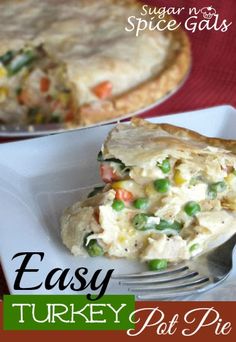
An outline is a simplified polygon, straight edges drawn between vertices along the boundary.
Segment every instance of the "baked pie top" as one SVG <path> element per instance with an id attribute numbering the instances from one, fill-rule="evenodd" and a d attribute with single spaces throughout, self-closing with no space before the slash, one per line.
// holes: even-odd
<path id="1" fill-rule="evenodd" d="M 92 0 L 86 1 L 70 0 L 66 1 L 46 0 L 39 1 L 31 0 L 2 1 L 0 5 L 0 57 L 9 51 L 19 51 L 26 48 L 42 46 L 45 53 L 52 62 L 57 63 L 63 66 L 63 80 L 69 87 L 73 93 L 77 123 L 85 124 L 120 115 L 145 107 L 164 95 L 182 81 L 189 67 L 190 56 L 188 40 L 183 31 L 163 32 L 146 30 L 141 32 L 138 38 L 133 31 L 128 33 L 125 29 L 129 15 L 140 16 L 140 5 L 134 1 L 124 0 L 115 1 L 111 0 L 98 1 Z M 5 106 L 0 101 L 0 115 L 3 116 Z M 6 86 L 0 77 L 0 86 Z M 33 67 L 37 69 L 37 61 Z M 24 67 L 21 72 L 25 71 Z"/>

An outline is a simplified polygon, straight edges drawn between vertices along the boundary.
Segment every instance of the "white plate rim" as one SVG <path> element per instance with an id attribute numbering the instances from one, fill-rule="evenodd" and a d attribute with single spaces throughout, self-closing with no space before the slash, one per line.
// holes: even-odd
<path id="1" fill-rule="evenodd" d="M 160 117 L 153 117 L 149 119 L 150 121 L 154 120 L 154 122 L 156 118 L 165 120 L 166 117 L 173 117 L 178 116 L 182 114 L 187 114 L 185 113 L 177 113 L 175 114 L 167 115 Z M 208 108 L 203 109 L 203 111 L 205 110 L 217 108 L 221 108 L 225 107 L 225 109 L 227 109 L 236 110 L 233 106 L 229 105 L 224 105 L 220 106 Z M 20 147 L 21 144 L 26 144 L 30 142 L 30 140 L 25 140 L 27 141 L 14 142 L 10 143 L 11 145 L 14 144 L 14 146 Z M 8 278 L 7 265 L 2 264 L 2 268 L 6 277 L 7 278 Z M 49 137 L 44 137 L 33 139 L 36 143 L 37 140 L 46 139 L 52 139 L 55 137 L 51 136 Z M 194 110 L 196 111 L 191 111 L 190 113 L 194 114 L 200 110 Z M 0 260 L 2 259 L 1 256 L 1 250 L 0 253 Z M 1 144 L 0 146 L 0 151 L 1 149 Z M 114 126 L 112 125 L 107 125 L 110 126 Z M 68 133 L 66 132 L 67 133 L 62 133 L 64 134 Z M 4 145 L 6 145 L 5 143 Z M 79 132 L 78 133 L 79 135 Z"/>

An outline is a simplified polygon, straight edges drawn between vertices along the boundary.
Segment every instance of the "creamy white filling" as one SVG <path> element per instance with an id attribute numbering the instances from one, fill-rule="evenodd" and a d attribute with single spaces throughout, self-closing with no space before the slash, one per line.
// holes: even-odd
<path id="1" fill-rule="evenodd" d="M 168 237 L 164 234 L 159 234 L 152 238 L 148 238 L 148 245 L 141 255 L 141 259 L 144 261 L 155 259 L 166 259 L 170 261 L 178 261 L 190 258 L 189 257 L 186 241 L 179 236 Z"/>
<path id="2" fill-rule="evenodd" d="M 217 236 L 236 232 L 236 225 L 235 214 L 224 209 L 226 205 L 220 206 L 227 200 L 236 203 L 236 176 L 231 172 L 227 173 L 227 168 L 223 168 L 218 159 L 211 157 L 212 165 L 220 166 L 221 176 L 227 174 L 227 178 L 219 178 L 226 183 L 226 188 L 223 192 L 219 192 L 216 199 L 209 199 L 208 192 L 213 173 L 208 174 L 208 165 L 194 168 L 193 160 L 189 164 L 189 170 L 187 162 L 179 164 L 178 169 L 185 180 L 182 185 L 176 186 L 174 178 L 175 170 L 171 170 L 168 174 L 164 174 L 159 167 L 143 169 L 133 168 L 129 175 L 134 179 L 117 181 L 112 184 L 113 190 L 108 191 L 106 197 L 112 199 L 105 204 L 99 203 L 99 223 L 102 229 L 94 233 L 88 239 L 97 239 L 105 244 L 107 256 L 114 257 L 139 258 L 143 261 L 155 259 L 166 259 L 170 261 L 177 261 L 189 258 L 203 251 L 210 240 Z M 139 209 L 135 208 L 132 201 L 125 203 L 126 208 L 120 211 L 116 211 L 112 208 L 112 204 L 117 186 L 131 192 L 135 198 L 146 197 L 149 203 L 147 209 Z M 171 222 L 177 221 L 183 224 L 183 229 L 174 233 L 169 229 L 162 231 L 154 228 L 160 224 L 160 220 L 165 220 Z M 149 216 L 147 220 L 147 225 L 153 229 L 141 230 L 136 229 L 132 222 L 133 217 L 139 213 L 145 213 Z M 170 179 L 170 187 L 167 193 L 158 193 L 152 183 L 157 176 Z M 200 206 L 202 210 L 193 216 L 189 216 L 184 210 L 185 204 L 191 201 L 196 201 Z M 192 176 L 201 172 L 195 185 L 191 185 Z"/>

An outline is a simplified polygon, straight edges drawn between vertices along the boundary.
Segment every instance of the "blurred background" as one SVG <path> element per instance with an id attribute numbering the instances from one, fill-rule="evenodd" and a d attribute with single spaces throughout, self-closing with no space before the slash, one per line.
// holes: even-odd
<path id="1" fill-rule="evenodd" d="M 157 107 L 145 113 L 142 117 L 147 117 L 166 114 L 175 113 L 224 104 L 230 104 L 235 107 L 236 103 L 236 31 L 235 25 L 236 11 L 235 0 L 229 0 L 225 1 L 219 0 L 170 0 L 144 0 L 141 2 L 151 5 L 161 7 L 184 7 L 189 8 L 194 7 L 201 8 L 207 6 L 213 6 L 219 14 L 219 21 L 218 26 L 224 18 L 229 22 L 233 22 L 227 32 L 223 32 L 212 30 L 195 31 L 194 33 L 188 32 L 192 47 L 192 68 L 188 79 L 180 90 L 169 99 Z M 176 20 L 184 21 L 188 18 L 187 11 L 183 11 L 181 15 L 175 16 Z"/>

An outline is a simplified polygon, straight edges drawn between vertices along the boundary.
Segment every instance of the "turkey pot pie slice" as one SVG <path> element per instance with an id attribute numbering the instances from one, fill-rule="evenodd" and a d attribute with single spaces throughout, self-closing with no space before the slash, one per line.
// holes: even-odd
<path id="1" fill-rule="evenodd" d="M 75 204 L 66 210 L 61 219 L 62 239 L 64 243 L 74 255 L 106 256 L 119 258 L 138 259 L 143 262 L 148 262 L 151 269 L 160 269 L 166 267 L 167 263 L 188 259 L 200 253 L 207 248 L 208 243 L 221 236 L 229 236 L 236 231 L 236 154 L 236 141 L 208 138 L 192 131 L 186 129 L 165 124 L 152 124 L 143 120 L 134 118 L 130 125 L 122 124 L 117 125 L 109 134 L 98 156 L 101 176 L 106 185 L 93 191 L 87 200 Z"/>
<path id="2" fill-rule="evenodd" d="M 182 29 L 166 32 L 143 30 L 137 38 L 134 32 L 125 31 L 130 16 L 140 17 L 141 6 L 138 2 L 130 0 L 69 0 L 65 1 L 51 0 L 10 0 L 0 2 L 0 124 L 32 124 L 63 123 L 67 126 L 76 125 L 88 125 L 122 116 L 137 111 L 154 103 L 180 84 L 188 72 L 190 64 L 190 44 L 187 36 Z M 169 21 L 169 16 L 163 19 Z"/>

